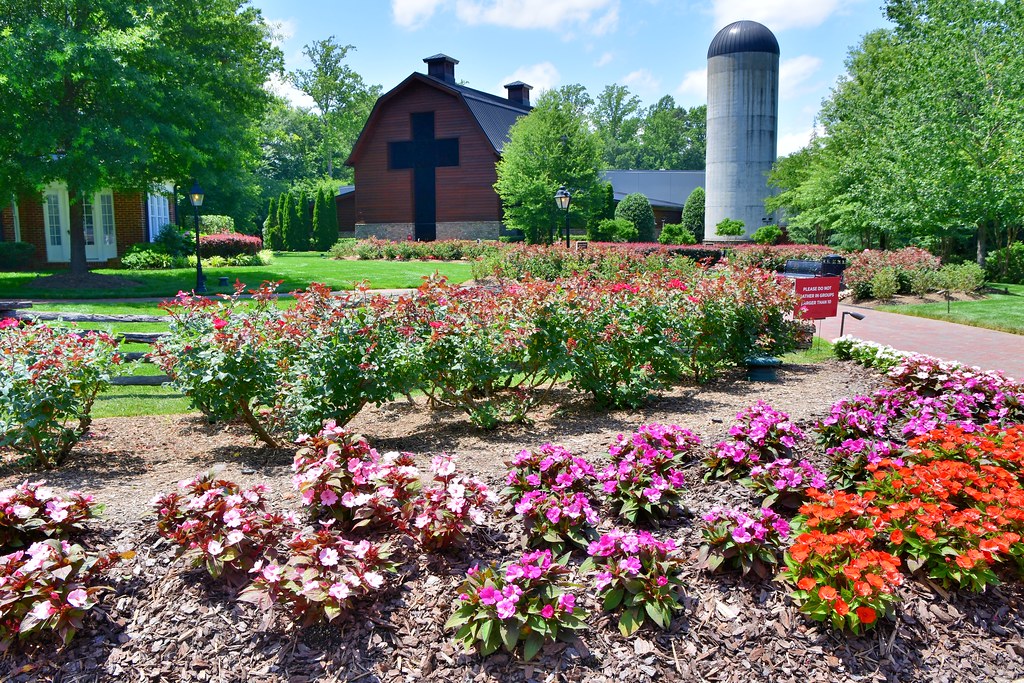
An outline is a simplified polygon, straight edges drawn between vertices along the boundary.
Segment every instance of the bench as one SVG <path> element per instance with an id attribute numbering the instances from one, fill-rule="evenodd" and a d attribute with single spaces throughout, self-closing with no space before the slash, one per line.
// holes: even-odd
<path id="1" fill-rule="evenodd" d="M 820 261 L 790 259 L 786 261 L 783 273 L 786 277 L 799 278 L 817 277 L 821 275 L 822 265 Z"/>

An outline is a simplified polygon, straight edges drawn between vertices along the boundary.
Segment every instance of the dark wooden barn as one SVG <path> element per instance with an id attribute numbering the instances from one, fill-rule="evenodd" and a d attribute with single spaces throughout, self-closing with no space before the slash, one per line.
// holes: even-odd
<path id="1" fill-rule="evenodd" d="M 519 82 L 506 85 L 507 99 L 458 84 L 455 77 L 456 59 L 440 54 L 425 59 L 428 74 L 414 73 L 378 100 L 346 163 L 355 169 L 354 236 L 399 240 L 470 239 L 496 239 L 501 233 L 502 208 L 493 186 L 497 179 L 495 167 L 514 121 L 530 111 L 529 85 Z"/>

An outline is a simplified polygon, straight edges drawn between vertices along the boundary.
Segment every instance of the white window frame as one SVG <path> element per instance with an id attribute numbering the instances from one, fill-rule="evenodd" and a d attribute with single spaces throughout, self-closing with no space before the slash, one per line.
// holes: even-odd
<path id="1" fill-rule="evenodd" d="M 148 238 L 150 242 L 154 242 L 158 235 L 159 229 L 164 226 L 171 223 L 169 210 L 170 202 L 166 194 L 157 192 L 147 194 L 147 208 Z"/>

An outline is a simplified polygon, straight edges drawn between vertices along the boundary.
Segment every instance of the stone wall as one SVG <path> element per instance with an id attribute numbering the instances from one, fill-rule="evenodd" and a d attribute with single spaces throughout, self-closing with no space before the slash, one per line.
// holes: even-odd
<path id="1" fill-rule="evenodd" d="M 403 241 L 409 239 L 409 236 L 415 234 L 415 223 L 383 223 L 375 224 L 357 223 L 355 226 L 355 237 L 358 239 L 366 239 L 372 237 L 380 239 L 396 241 Z"/>

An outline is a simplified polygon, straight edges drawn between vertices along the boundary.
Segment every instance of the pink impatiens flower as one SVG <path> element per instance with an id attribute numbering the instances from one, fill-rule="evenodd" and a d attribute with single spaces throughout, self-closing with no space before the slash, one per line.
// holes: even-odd
<path id="1" fill-rule="evenodd" d="M 71 606 L 77 608 L 81 608 L 86 606 L 88 599 L 88 593 L 83 589 L 76 589 L 68 593 L 67 598 L 67 603 Z"/>
<path id="2" fill-rule="evenodd" d="M 551 619 L 554 615 L 555 610 L 553 605 L 547 604 L 542 608 L 541 615 L 544 619 Z"/>

